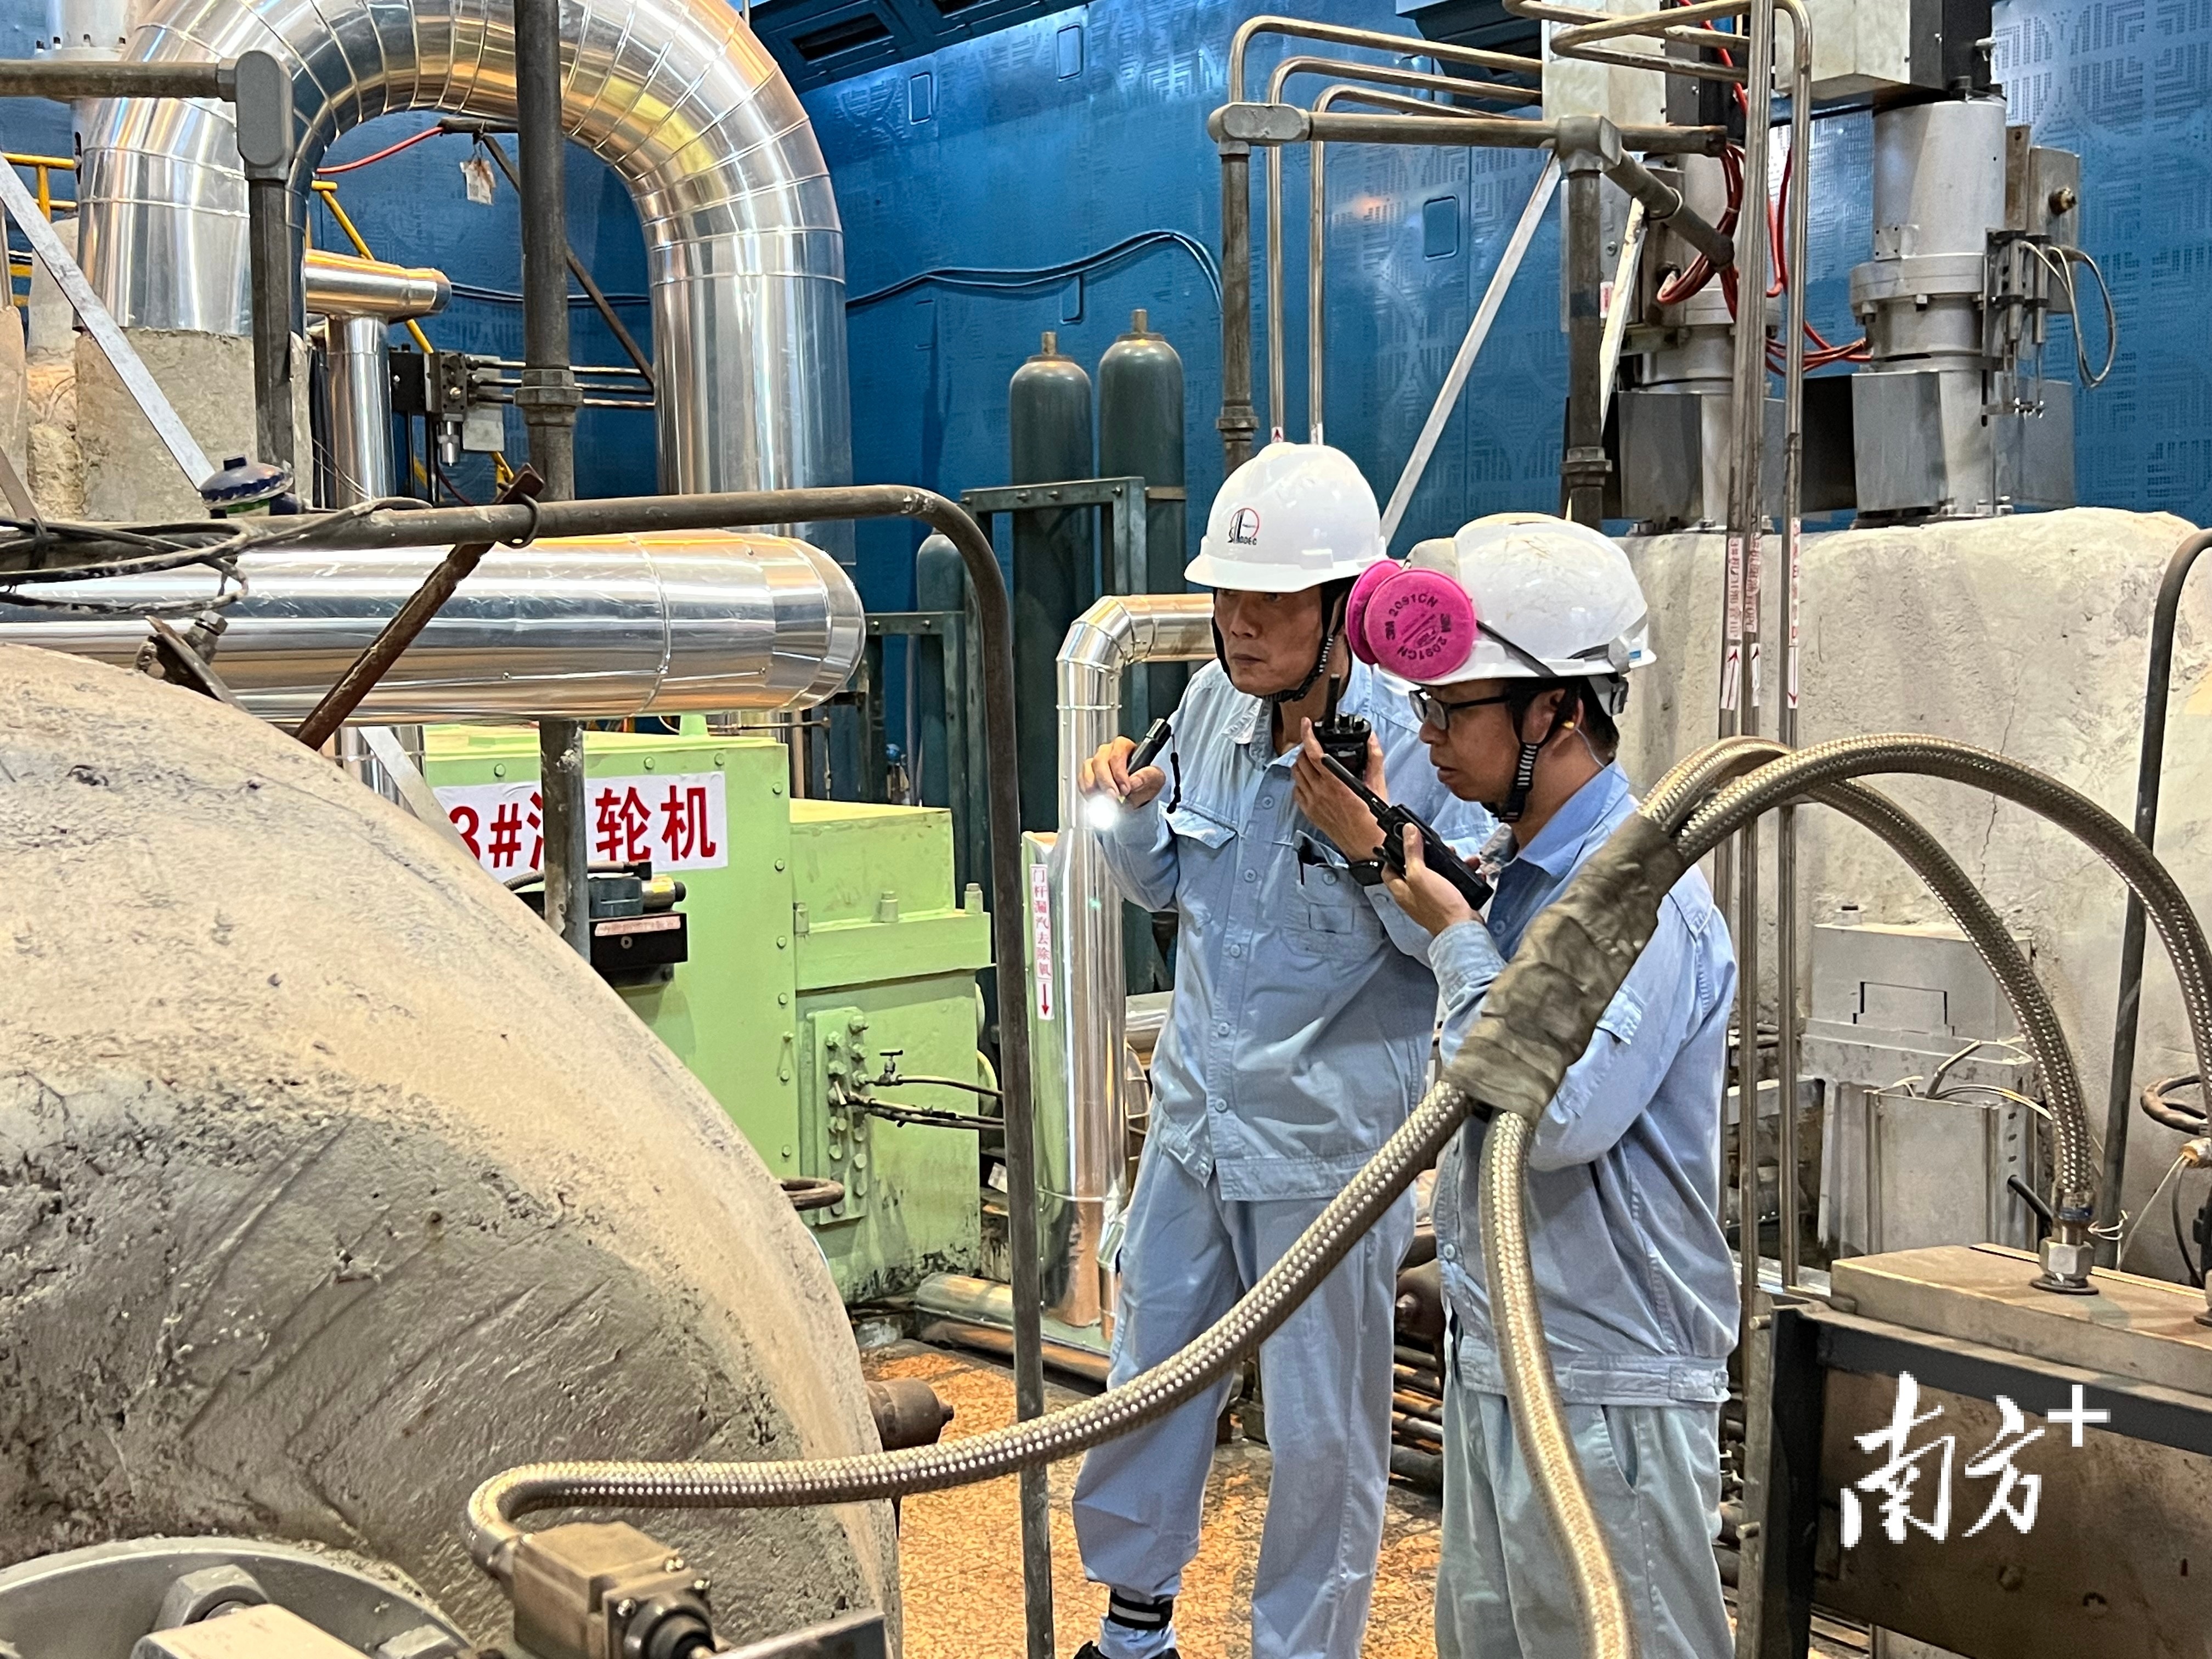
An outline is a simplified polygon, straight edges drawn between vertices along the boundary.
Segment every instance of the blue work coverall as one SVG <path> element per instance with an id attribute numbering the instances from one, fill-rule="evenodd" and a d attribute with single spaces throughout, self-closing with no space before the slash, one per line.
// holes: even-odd
<path id="1" fill-rule="evenodd" d="M 1735 1274 L 1721 1227 L 1721 1117 L 1726 1038 L 1736 975 L 1732 946 L 1704 876 L 1692 869 L 1667 896 L 1657 929 L 1537 1127 L 1528 1168 L 1528 1232 L 1543 1322 L 1578 1458 L 1626 1587 L 1642 1659 L 1727 1659 L 1733 1643 L 1712 1547 L 1720 1492 L 1717 1422 L 1739 1315 Z M 1434 1214 L 1448 1310 L 1443 1529 L 1436 1598 L 1438 1659 L 1579 1659 L 1583 1651 L 1569 1576 L 1514 1435 L 1491 1320 L 1479 1227 L 1479 1169 L 1486 1124 L 1470 1121 L 1440 1159 Z M 1619 768 L 1608 765 L 1567 801 L 1523 849 L 1501 835 L 1488 850 L 1503 858 L 1487 917 L 1445 929 L 1430 948 L 1445 1006 L 1442 1052 L 1448 1060 L 1472 1028 L 1485 994 L 1533 920 L 1637 805 Z"/>
<path id="2" fill-rule="evenodd" d="M 1363 889 L 1292 798 L 1297 733 L 1274 752 L 1268 704 L 1236 690 L 1217 664 L 1193 678 L 1176 717 L 1167 788 L 1100 836 L 1104 860 L 1123 894 L 1147 909 L 1176 908 L 1181 919 L 1175 997 L 1153 1059 L 1151 1133 L 1125 1227 L 1111 1376 L 1117 1384 L 1168 1358 L 1212 1324 L 1271 1265 L 1405 1119 L 1427 1076 L 1437 1000 L 1425 935 L 1379 888 Z M 1264 1345 L 1260 1357 L 1273 1453 L 1269 1504 L 1252 1597 L 1254 1659 L 1356 1659 L 1365 1626 L 1387 1490 L 1395 1273 L 1412 1232 L 1411 1201 L 1398 1206 Z M 1201 1502 L 1227 1383 L 1086 1457 L 1073 1498 L 1073 1520 L 1088 1577 L 1147 1601 L 1174 1595 L 1199 1543 Z M 1480 838 L 1488 816 L 1449 797 L 1435 779 L 1406 701 L 1364 665 L 1354 665 L 1340 708 L 1368 719 L 1381 742 L 1390 791 L 1454 839 Z M 1108 1659 L 1149 1659 L 1174 1643 L 1172 1626 L 1141 1633 L 1109 1621 L 1099 1638 Z"/>

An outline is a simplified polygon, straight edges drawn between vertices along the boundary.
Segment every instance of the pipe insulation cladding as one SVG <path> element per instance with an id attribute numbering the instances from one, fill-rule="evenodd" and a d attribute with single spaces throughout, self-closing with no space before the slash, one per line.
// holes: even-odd
<path id="1" fill-rule="evenodd" d="M 574 0 L 562 8 L 563 127 L 626 181 L 644 228 L 653 322 L 660 483 L 672 493 L 830 485 L 849 482 L 851 467 L 842 230 L 825 161 L 797 94 L 734 9 L 714 0 Z M 137 62 L 229 60 L 252 49 L 274 53 L 292 72 L 297 137 L 291 210 L 297 242 L 313 171 L 339 134 L 383 114 L 426 108 L 512 123 L 517 115 L 512 8 L 459 0 L 327 0 L 316 6 L 232 0 L 167 0 L 134 30 L 126 58 Z M 94 288 L 123 326 L 234 335 L 251 331 L 245 200 L 232 106 L 216 101 L 129 100 L 100 105 L 87 132 L 80 186 L 81 260 Z M 850 544 L 847 526 L 813 538 L 840 551 Z"/>
<path id="2" fill-rule="evenodd" d="M 352 714 L 357 722 L 624 718 L 634 715 L 811 708 L 836 693 L 850 676 L 866 641 L 865 615 L 849 575 L 828 555 L 802 542 L 763 534 L 723 532 L 608 536 L 547 541 L 490 551 Z M 284 724 L 302 719 L 443 557 L 445 548 L 368 551 L 250 551 L 238 561 L 248 592 L 228 608 L 216 669 L 250 714 Z M 142 617 L 0 609 L 0 644 L 30 645 L 131 667 L 147 635 Z M 148 605 L 214 593 L 216 577 L 200 568 L 50 586 L 45 597 Z"/>

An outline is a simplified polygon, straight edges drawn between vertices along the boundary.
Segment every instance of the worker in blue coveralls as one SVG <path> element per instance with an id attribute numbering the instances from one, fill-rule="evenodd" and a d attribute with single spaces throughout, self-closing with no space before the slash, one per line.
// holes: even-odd
<path id="1" fill-rule="evenodd" d="M 1370 767 L 1448 835 L 1480 836 L 1487 820 L 1444 792 L 1425 762 L 1405 698 L 1346 651 L 1341 626 L 1352 580 L 1382 556 L 1374 494 L 1347 456 L 1322 446 L 1275 443 L 1234 471 L 1216 498 L 1189 580 L 1213 590 L 1217 660 L 1191 678 L 1159 763 L 1130 774 L 1131 742 L 1116 738 L 1085 763 L 1083 790 L 1120 802 L 1099 838 L 1105 865 L 1130 901 L 1180 916 L 1174 999 L 1153 1059 L 1151 1131 L 1124 1227 L 1111 1376 L 1116 1384 L 1168 1358 L 1226 1312 L 1404 1121 L 1426 1079 L 1437 997 L 1424 933 L 1387 898 L 1370 857 L 1379 837 L 1370 817 L 1331 842 L 1298 808 L 1300 740 L 1312 726 L 1359 718 L 1371 726 Z M 1410 1201 L 1395 1206 L 1261 1349 L 1261 1387 L 1274 1435 L 1268 1510 L 1251 1596 L 1254 1659 L 1356 1659 L 1363 1641 L 1383 1520 L 1390 1432 L 1395 1274 L 1413 1228 Z M 1086 1573 L 1110 1592 L 1102 1628 L 1078 1659 L 1158 1659 L 1177 1653 L 1173 1601 L 1200 1540 L 1201 1504 L 1227 1382 L 1164 1419 L 1090 1452 L 1076 1486 L 1073 1516 Z"/>
<path id="2" fill-rule="evenodd" d="M 1735 1277 L 1721 1225 L 1721 1103 L 1735 961 L 1705 878 L 1693 869 L 1668 895 L 1656 930 L 1536 1127 L 1528 1178 L 1530 1248 L 1543 1324 L 1580 1464 L 1626 1590 L 1641 1659 L 1725 1659 L 1733 1647 L 1712 1547 L 1719 1504 L 1718 1417 L 1739 1312 Z M 1419 684 L 1411 698 L 1438 779 L 1459 799 L 1488 803 L 1503 825 L 1484 855 L 1497 890 L 1481 917 L 1408 846 L 1406 878 L 1385 880 L 1399 906 L 1435 937 L 1429 953 L 1444 999 L 1441 1051 L 1449 1061 L 1533 920 L 1637 805 L 1614 757 L 1631 672 L 1650 665 L 1644 599 L 1622 550 L 1594 530 L 1552 517 L 1505 514 L 1468 524 L 1451 540 L 1420 544 L 1405 567 L 1377 568 L 1352 596 L 1350 643 L 1368 661 Z M 1477 1209 L 1484 1121 L 1470 1121 L 1440 1160 L 1434 1215 L 1447 1304 L 1444 1510 L 1436 1605 L 1438 1659 L 1579 1659 L 1583 1650 L 1569 1573 L 1514 1431 L 1488 1304 Z M 1347 795 L 1314 805 L 1322 828 L 1351 819 Z"/>

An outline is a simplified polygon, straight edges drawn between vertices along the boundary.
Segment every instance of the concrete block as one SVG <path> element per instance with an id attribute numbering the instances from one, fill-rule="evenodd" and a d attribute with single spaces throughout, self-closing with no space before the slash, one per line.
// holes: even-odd
<path id="1" fill-rule="evenodd" d="M 40 362 L 65 362 L 73 356 L 76 329 L 75 311 L 42 260 L 33 256 L 29 297 L 29 351 L 32 361 Z M 72 217 L 54 221 L 52 228 L 57 237 L 74 258 L 77 237 L 77 221 Z"/>
<path id="2" fill-rule="evenodd" d="M 32 362 L 27 370 L 27 480 L 40 511 L 50 518 L 78 519 L 84 517 L 82 461 L 76 438 L 76 370 L 72 361 Z"/>
<path id="3" fill-rule="evenodd" d="M 26 475 L 29 391 L 22 316 L 10 306 L 0 325 L 0 446 L 20 477 Z"/>
<path id="4" fill-rule="evenodd" d="M 196 517 L 204 511 L 193 481 L 185 478 L 95 343 L 80 335 L 76 349 L 78 442 L 83 457 L 84 514 L 93 520 L 125 521 Z M 250 338 L 189 331 L 131 329 L 125 335 L 206 453 L 212 471 L 229 456 L 257 453 L 252 388 L 252 349 Z M 295 455 L 308 455 L 305 349 L 295 339 L 294 356 Z"/>
<path id="5" fill-rule="evenodd" d="M 1801 744 L 1880 732 L 1939 734 L 2001 752 L 2057 776 L 2132 823 L 2149 619 L 2163 567 L 2191 526 L 2171 515 L 2079 508 L 1917 527 L 1856 530 L 1806 538 L 1802 563 Z M 2036 967 L 2070 1036 L 2094 1123 L 2102 1130 L 2125 893 L 2081 843 L 2026 811 L 1954 783 L 1901 776 L 1871 781 L 1928 824 L 2015 933 L 2033 941 Z M 1623 723 L 1623 763 L 1639 789 L 1715 735 L 1725 554 L 1722 536 L 1686 534 L 1629 541 L 1630 555 L 1651 603 L 1651 639 L 1659 664 L 1640 681 Z M 2212 890 L 2212 582 L 2202 574 L 2184 596 L 2177 643 L 2157 848 L 2187 895 Z M 1943 923 L 1937 902 L 1885 846 L 1825 809 L 1800 811 L 1800 963 L 1810 963 L 1811 927 L 1854 902 L 1868 923 Z M 2195 1068 L 2175 981 L 2154 936 L 2146 959 L 2136 1085 Z M 1786 567 L 1780 540 L 1765 543 L 1767 634 L 1759 730 L 1771 735 L 1786 668 L 1773 620 Z M 2179 1138 L 2133 1114 L 2126 1203 L 2136 1207 L 2174 1155 Z M 2128 1265 L 2138 1273 L 2179 1271 L 2178 1255 L 2161 1225 L 2138 1238 Z M 1774 945 L 1771 896 L 1759 948 L 1771 970 Z M 1774 819 L 1760 830 L 1771 893 Z"/>

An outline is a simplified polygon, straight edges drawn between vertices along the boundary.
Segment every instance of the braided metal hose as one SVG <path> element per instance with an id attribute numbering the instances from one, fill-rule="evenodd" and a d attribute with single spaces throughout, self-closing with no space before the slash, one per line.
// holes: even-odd
<path id="1" fill-rule="evenodd" d="M 2054 1181 L 2059 1200 L 2053 1209 L 2086 1221 L 2091 1212 L 2096 1158 L 2076 1063 L 2054 1008 L 2023 952 L 1985 897 L 1930 833 L 1885 796 L 1860 783 L 1842 783 L 1814 789 L 1811 798 L 1843 812 L 1888 843 L 1922 878 L 1976 948 L 2010 1006 L 2026 1045 L 2041 1073 L 2055 1133 Z"/>
<path id="2" fill-rule="evenodd" d="M 1972 943 L 2010 1004 L 2025 1042 L 2044 1077 L 2055 1132 L 2054 1182 L 2059 1201 L 2053 1209 L 2086 1224 L 2092 1202 L 2096 1158 L 2077 1066 L 2055 1010 L 2018 945 L 1983 895 L 1932 835 L 1888 798 L 1862 784 L 1845 782 L 1808 790 L 1807 796 L 1844 813 L 1889 844 L 1931 890 Z M 1672 769 L 1643 804 L 1643 812 L 1671 830 L 1679 830 L 1704 799 L 1732 779 L 1796 753 L 1772 739 L 1741 735 L 1708 746 Z"/>
<path id="3" fill-rule="evenodd" d="M 1501 1111 L 1490 1122 L 1480 1168 L 1481 1237 L 1502 1370 L 1516 1438 L 1564 1549 L 1589 1659 L 1632 1659 L 1637 1644 L 1626 1594 L 1583 1475 L 1563 1409 L 1543 1328 L 1527 1227 L 1524 1176 L 1536 1126 L 1526 1116 Z"/>
<path id="4" fill-rule="evenodd" d="M 1796 796 L 1869 773 L 1911 773 L 1943 777 L 1972 785 L 2027 807 L 2076 836 L 2102 858 L 2142 900 L 2179 981 L 2201 1072 L 2212 1070 L 2212 956 L 2197 921 L 2172 876 L 2124 826 L 2087 796 L 2055 779 L 1995 753 L 1946 739 L 1911 733 L 1846 738 L 1799 750 L 1725 787 L 1688 815 L 1676 844 L 1693 860 L 1752 818 Z M 2061 1141 L 2060 1188 L 2087 1194 L 2094 1186 L 2094 1158 L 2072 1158 L 2070 1143 Z"/>
<path id="5" fill-rule="evenodd" d="M 536 1510 L 583 1505 L 647 1509 L 750 1509 L 841 1504 L 889 1498 L 987 1480 L 1069 1457 L 1148 1423 L 1199 1395 L 1250 1353 L 1287 1318 L 1441 1151 L 1472 1107 L 1457 1088 L 1440 1083 L 1287 1251 L 1218 1322 L 1171 1358 L 1087 1402 L 992 1432 L 932 1446 L 830 1459 L 721 1462 L 551 1462 L 512 1468 L 484 1482 L 469 1498 L 464 1528 L 472 1559 L 503 1583 L 510 1579 L 516 1516 Z"/>

